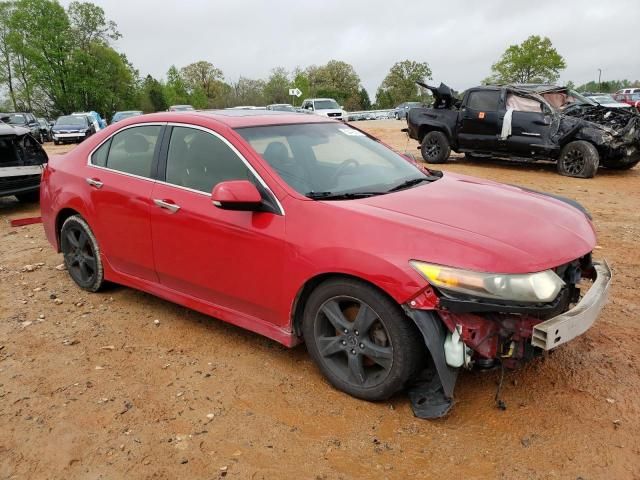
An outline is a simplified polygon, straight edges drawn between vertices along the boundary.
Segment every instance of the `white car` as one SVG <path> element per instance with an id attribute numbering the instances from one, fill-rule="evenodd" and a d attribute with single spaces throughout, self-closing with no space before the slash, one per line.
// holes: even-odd
<path id="1" fill-rule="evenodd" d="M 311 99 L 305 99 L 301 105 L 301 109 L 303 112 L 312 113 L 343 121 L 346 119 L 346 113 L 338 103 L 333 98 L 313 98 Z"/>
<path id="2" fill-rule="evenodd" d="M 626 109 L 631 108 L 631 105 L 615 100 L 613 96 L 609 94 L 592 94 L 590 95 L 585 95 L 586 97 L 600 105 L 605 107 L 612 108 L 619 108 Z"/>

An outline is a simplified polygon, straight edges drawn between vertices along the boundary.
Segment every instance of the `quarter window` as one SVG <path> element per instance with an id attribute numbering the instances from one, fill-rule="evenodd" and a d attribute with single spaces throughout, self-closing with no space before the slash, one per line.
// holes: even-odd
<path id="1" fill-rule="evenodd" d="M 168 153 L 166 171 L 166 182 L 204 192 L 210 193 L 215 185 L 221 182 L 229 180 L 253 180 L 253 176 L 247 167 L 239 157 L 223 140 L 212 134 L 196 129 L 184 127 L 174 127 L 171 136 Z"/>
<path id="2" fill-rule="evenodd" d="M 107 156 L 109 151 L 109 147 L 111 142 L 111 138 L 109 140 L 100 146 L 93 154 L 91 158 L 91 164 L 99 166 L 106 167 Z"/>
<path id="3" fill-rule="evenodd" d="M 158 125 L 144 126 L 129 128 L 113 136 L 111 140 L 97 150 L 92 157 L 92 162 L 97 165 L 106 157 L 106 167 L 115 170 L 147 178 L 151 178 L 151 170 L 155 149 L 162 127 Z M 100 151 L 109 144 L 108 153 Z"/>
<path id="4" fill-rule="evenodd" d="M 469 109 L 479 111 L 497 111 L 500 93 L 501 92 L 489 90 L 487 91 L 475 91 L 470 93 L 469 100 L 467 106 Z"/>

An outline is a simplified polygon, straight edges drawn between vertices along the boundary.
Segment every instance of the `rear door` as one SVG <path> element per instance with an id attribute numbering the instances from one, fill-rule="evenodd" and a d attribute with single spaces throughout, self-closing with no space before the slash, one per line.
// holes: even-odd
<path id="1" fill-rule="evenodd" d="M 524 157 L 532 157 L 540 155 L 544 153 L 544 148 L 549 146 L 547 140 L 549 135 L 552 119 L 551 113 L 543 103 L 527 97 L 520 97 L 511 93 L 507 95 L 507 108 L 513 107 L 511 126 L 511 134 L 506 140 L 507 149 L 509 153 Z"/>
<path id="2" fill-rule="evenodd" d="M 150 281 L 157 281 L 153 260 L 151 238 L 150 209 L 151 195 L 154 183 L 153 172 L 164 128 L 164 124 L 145 124 L 126 128 L 112 136 L 91 154 L 86 180 L 91 189 L 91 203 L 94 209 L 92 227 L 104 255 L 113 269 L 120 273 Z"/>
<path id="3" fill-rule="evenodd" d="M 481 90 L 473 90 L 468 93 L 465 105 L 461 109 L 461 118 L 458 130 L 458 141 L 460 149 L 464 151 L 473 151 L 494 152 L 499 150 L 498 139 L 501 131 L 504 114 L 501 98 L 501 89 L 483 89 Z"/>

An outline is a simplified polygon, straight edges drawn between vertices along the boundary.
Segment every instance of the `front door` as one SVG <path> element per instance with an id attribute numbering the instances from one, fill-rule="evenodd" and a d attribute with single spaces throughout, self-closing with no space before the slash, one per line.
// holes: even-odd
<path id="1" fill-rule="evenodd" d="M 90 163 L 86 170 L 86 181 L 91 187 L 91 201 L 94 211 L 91 216 L 95 223 L 91 225 L 103 253 L 112 268 L 121 273 L 150 281 L 156 281 L 151 244 L 150 201 L 153 188 L 152 171 L 154 159 L 160 144 L 160 139 L 164 126 L 156 124 L 138 126 L 127 128 L 116 134 L 104 143 L 92 154 Z"/>
<path id="2" fill-rule="evenodd" d="M 276 312 L 280 304 L 285 256 L 285 220 L 283 215 L 263 212 L 221 210 L 211 203 L 211 191 L 218 182 L 241 179 L 257 181 L 255 175 L 238 153 L 222 136 L 212 131 L 183 126 L 172 126 L 165 167 L 164 182 L 156 183 L 151 197 L 155 204 L 151 216 L 154 259 L 159 280 L 166 287 L 217 306 L 246 314 L 280 326 L 288 324 L 289 318 L 278 318 Z"/>
<path id="3" fill-rule="evenodd" d="M 501 90 L 476 90 L 469 93 L 465 104 L 460 111 L 461 118 L 458 133 L 459 148 L 463 151 L 495 152 L 499 150 L 498 138 L 501 132 L 504 110 L 499 108 Z"/>

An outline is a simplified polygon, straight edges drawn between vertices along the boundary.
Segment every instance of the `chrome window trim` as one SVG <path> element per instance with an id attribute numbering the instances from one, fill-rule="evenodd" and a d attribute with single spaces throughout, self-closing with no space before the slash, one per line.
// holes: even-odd
<path id="1" fill-rule="evenodd" d="M 141 176 L 93 164 L 91 159 L 96 150 L 97 150 L 116 135 L 127 129 L 146 126 L 168 126 L 189 128 L 202 131 L 213 135 L 221 140 L 231 149 L 274 200 L 282 216 L 285 216 L 285 210 L 280 201 L 264 180 L 244 156 L 240 153 L 236 147 L 220 134 L 206 127 L 187 123 L 173 122 L 145 122 L 125 126 L 110 135 L 90 151 L 87 158 L 87 166 L 94 168 L 161 184 L 195 193 L 209 197 L 210 193 L 205 192 L 155 179 Z"/>

